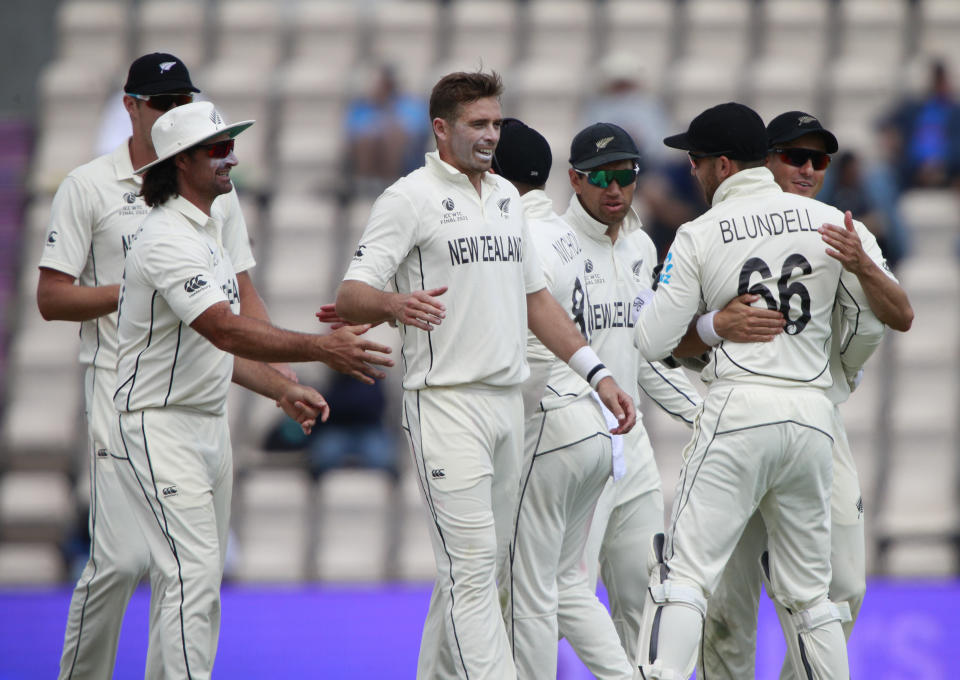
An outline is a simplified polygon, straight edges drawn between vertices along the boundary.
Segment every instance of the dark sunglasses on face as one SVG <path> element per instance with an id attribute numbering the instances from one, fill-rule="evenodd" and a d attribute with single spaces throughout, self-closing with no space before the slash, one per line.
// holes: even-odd
<path id="1" fill-rule="evenodd" d="M 810 149 L 798 148 L 775 148 L 771 150 L 778 155 L 781 161 L 795 167 L 803 167 L 809 159 L 814 170 L 819 171 L 825 170 L 829 165 L 831 158 L 827 153 Z"/>
<path id="2" fill-rule="evenodd" d="M 226 158 L 234 149 L 235 139 L 229 139 L 207 144 L 198 145 L 198 148 L 204 150 L 209 158 L 220 159 Z"/>
<path id="3" fill-rule="evenodd" d="M 193 102 L 194 97 L 192 93 L 166 94 L 151 95 L 129 94 L 127 95 L 143 102 L 149 107 L 155 110 L 165 112 L 175 107 Z"/>
<path id="4" fill-rule="evenodd" d="M 631 184 L 636 180 L 639 173 L 639 167 L 635 165 L 632 169 L 612 170 L 603 170 L 583 171 L 575 169 L 578 174 L 586 176 L 588 184 L 602 188 L 606 188 L 615 181 L 621 188 Z"/>

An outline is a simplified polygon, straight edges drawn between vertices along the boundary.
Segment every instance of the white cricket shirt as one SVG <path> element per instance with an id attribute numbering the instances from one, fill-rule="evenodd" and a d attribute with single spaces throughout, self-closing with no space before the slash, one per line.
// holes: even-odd
<path id="1" fill-rule="evenodd" d="M 840 404 L 846 401 L 851 393 L 844 367 L 843 354 L 849 332 L 839 308 L 835 307 L 832 322 L 833 337 L 831 342 L 830 357 L 830 366 L 833 384 L 827 392 L 827 397 L 835 404 Z M 890 269 L 875 237 L 861 221 L 853 220 L 854 227 L 861 241 L 862 247 L 867 254 L 892 281 L 899 282 Z"/>
<path id="2" fill-rule="evenodd" d="M 118 333 L 118 385 L 113 402 L 120 412 L 171 406 L 187 407 L 215 415 L 224 413 L 234 357 L 216 347 L 188 325 L 213 304 L 227 300 L 235 314 L 239 311 L 239 294 L 232 260 L 220 241 L 221 226 L 217 218 L 209 217 L 186 199 L 175 197 L 152 210 L 135 236 L 126 257 L 119 308 Z"/>
<path id="3" fill-rule="evenodd" d="M 553 211 L 553 203 L 543 190 L 532 190 L 521 197 L 531 236 L 542 268 L 549 292 L 565 310 L 587 340 L 588 339 L 584 320 L 585 288 L 583 282 L 584 258 L 579 240 L 573 229 Z M 527 360 L 532 374 L 523 387 L 525 405 L 533 405 L 533 409 L 526 408 L 528 415 L 535 410 L 545 411 L 563 407 L 581 397 L 588 396 L 593 392 L 592 388 L 564 362 L 559 359 L 528 329 L 527 334 Z"/>
<path id="4" fill-rule="evenodd" d="M 94 286 L 117 284 L 121 278 L 125 254 L 136 232 L 150 210 L 139 195 L 142 185 L 141 177 L 134 175 L 126 140 L 112 152 L 74 169 L 62 182 L 55 195 L 43 253 L 38 266 L 62 272 L 76 278 L 79 285 Z M 229 251 L 238 271 L 245 271 L 255 265 L 243 216 L 235 190 L 214 200 L 212 212 L 222 224 L 224 247 Z M 81 322 L 80 364 L 116 370 L 116 313 Z"/>
<path id="5" fill-rule="evenodd" d="M 681 370 L 669 370 L 664 365 L 655 369 L 640 357 L 634 345 L 635 305 L 642 292 L 650 290 L 653 270 L 657 263 L 656 247 L 643 229 L 639 216 L 632 208 L 627 212 L 615 243 L 606 234 L 607 226 L 591 217 L 574 193 L 563 219 L 577 232 L 584 250 L 586 299 L 584 318 L 591 345 L 625 391 L 637 402 L 639 398 L 639 380 L 650 384 L 650 390 L 658 394 L 663 401 L 657 401 L 668 412 L 692 413 L 700 401 L 696 391 Z"/>
<path id="6" fill-rule="evenodd" d="M 397 181 L 377 199 L 352 261 L 344 277 L 381 289 L 391 282 L 400 294 L 446 286 L 450 289 L 439 298 L 446 307 L 446 318 L 431 332 L 401 325 L 404 389 L 479 383 L 495 386 L 519 385 L 530 373 L 524 358 L 527 323 L 525 296 L 546 286 L 530 237 L 518 192 L 507 180 L 485 172 L 479 194 L 465 175 L 439 158 L 438 152 L 427 153 L 425 166 Z"/>
<path id="7" fill-rule="evenodd" d="M 769 343 L 738 343 L 723 341 L 711 351 L 711 360 L 702 374 L 706 380 L 747 382 L 785 386 L 828 388 L 832 382 L 829 369 L 832 309 L 837 301 L 850 333 L 842 360 L 847 367 L 862 365 L 882 336 L 882 326 L 870 310 L 855 276 L 843 271 L 841 263 L 828 255 L 817 228 L 824 223 L 842 224 L 843 216 L 838 210 L 816 200 L 783 192 L 767 168 L 745 169 L 726 179 L 715 192 L 712 208 L 700 217 L 680 227 L 663 267 L 659 286 L 651 302 L 641 310 L 635 330 L 639 351 L 649 359 L 667 356 L 677 344 L 697 311 L 720 309 L 735 296 L 749 292 L 762 295 L 758 303 L 781 311 L 787 319 L 786 330 Z"/>

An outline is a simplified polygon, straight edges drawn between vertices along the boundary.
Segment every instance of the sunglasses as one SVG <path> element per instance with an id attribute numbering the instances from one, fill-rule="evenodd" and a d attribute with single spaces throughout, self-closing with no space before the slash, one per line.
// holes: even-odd
<path id="1" fill-rule="evenodd" d="M 222 159 L 227 157 L 234 149 L 235 141 L 232 137 L 231 139 L 205 144 L 197 145 L 197 148 L 205 150 L 207 157 L 217 159 Z"/>
<path id="2" fill-rule="evenodd" d="M 831 158 L 827 153 L 819 151 L 801 148 L 773 148 L 772 152 L 778 154 L 781 161 L 795 167 L 803 167 L 809 159 L 814 170 L 819 171 L 825 170 L 829 165 Z"/>
<path id="3" fill-rule="evenodd" d="M 632 169 L 583 171 L 574 169 L 578 174 L 586 176 L 588 184 L 602 188 L 606 188 L 615 180 L 620 187 L 624 187 L 629 185 L 636 181 L 639 173 L 639 168 L 636 164 Z"/>
<path id="4" fill-rule="evenodd" d="M 194 96 L 192 93 L 163 94 L 153 95 L 145 95 L 126 93 L 131 97 L 144 102 L 149 107 L 158 111 L 165 112 L 175 107 L 187 104 L 193 102 Z"/>

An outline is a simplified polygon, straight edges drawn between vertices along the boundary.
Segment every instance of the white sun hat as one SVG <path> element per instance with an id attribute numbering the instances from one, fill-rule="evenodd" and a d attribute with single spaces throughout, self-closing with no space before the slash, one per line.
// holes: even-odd
<path id="1" fill-rule="evenodd" d="M 142 174 L 155 165 L 210 138 L 226 133 L 232 138 L 253 124 L 255 120 L 248 120 L 228 125 L 223 120 L 213 103 L 206 101 L 199 101 L 172 108 L 157 119 L 151 129 L 151 136 L 158 159 L 136 170 L 135 174 Z"/>

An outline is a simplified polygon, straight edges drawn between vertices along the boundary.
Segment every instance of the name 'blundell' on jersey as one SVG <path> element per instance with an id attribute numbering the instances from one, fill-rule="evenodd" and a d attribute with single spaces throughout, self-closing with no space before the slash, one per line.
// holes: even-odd
<path id="1" fill-rule="evenodd" d="M 843 213 L 816 200 L 782 192 L 766 168 L 746 169 L 725 180 L 716 192 L 711 210 L 679 229 L 664 266 L 657 294 L 641 313 L 636 328 L 637 345 L 647 358 L 663 357 L 674 348 L 695 313 L 723 308 L 732 298 L 749 292 L 760 296 L 758 303 L 781 312 L 788 322 L 784 332 L 768 343 L 722 343 L 715 348 L 703 376 L 709 380 L 731 380 L 780 385 L 828 387 L 833 383 L 828 368 L 834 302 L 839 305 L 851 337 L 845 348 L 853 364 L 864 351 L 867 357 L 879 335 L 872 332 L 876 323 L 855 276 L 844 270 L 839 261 L 829 256 L 817 229 L 824 223 L 843 224 Z"/>

